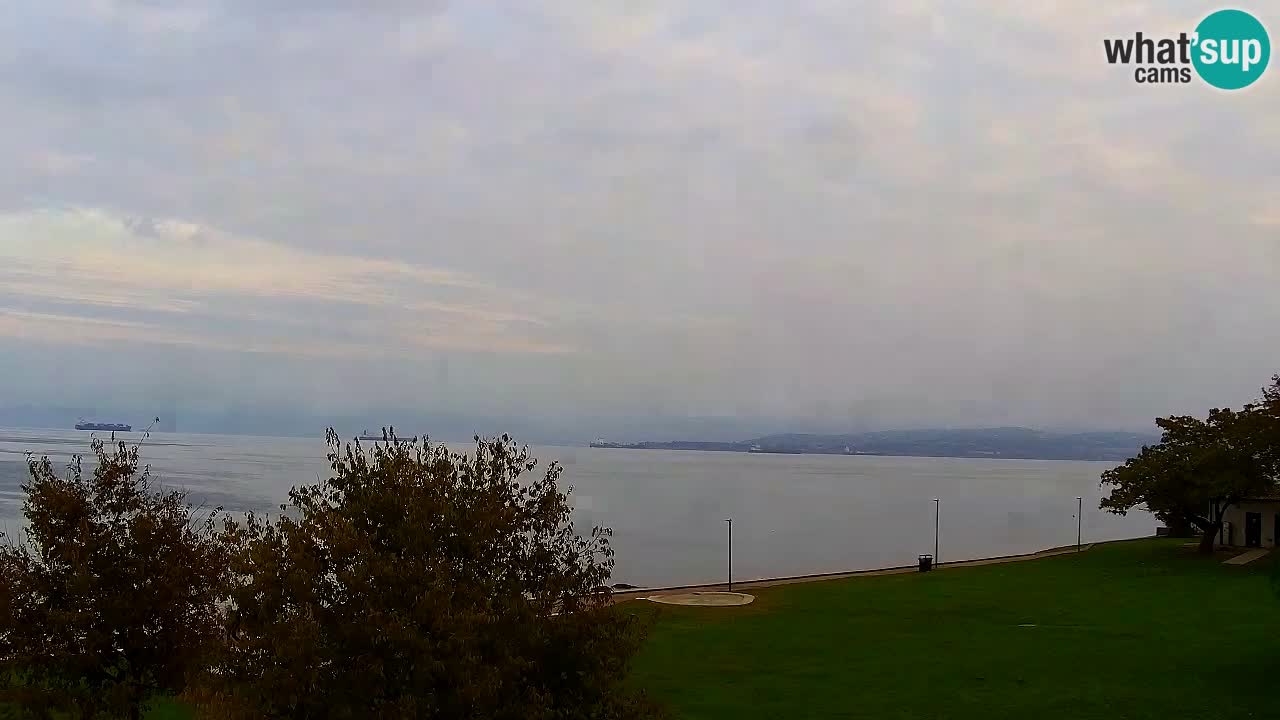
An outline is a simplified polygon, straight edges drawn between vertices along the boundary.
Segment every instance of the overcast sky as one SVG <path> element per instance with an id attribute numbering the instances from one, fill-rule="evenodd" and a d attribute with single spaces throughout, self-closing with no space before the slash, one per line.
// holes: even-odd
<path id="1" fill-rule="evenodd" d="M 164 404 L 192 415 L 228 407 L 308 418 L 410 409 L 487 417 L 580 419 L 586 438 L 600 418 L 733 417 L 781 430 L 807 423 L 836 429 L 1010 424 L 1128 429 L 1148 426 L 1153 415 L 1247 401 L 1280 364 L 1280 67 L 1245 92 L 1221 93 L 1201 84 L 1144 87 L 1104 60 L 1102 38 L 1190 31 L 1211 6 L 1203 3 L 1098 3 L 799 0 L 418 0 L 186 0 L 15 0 L 0 13 L 0 405 L 57 404 L 133 413 Z"/>

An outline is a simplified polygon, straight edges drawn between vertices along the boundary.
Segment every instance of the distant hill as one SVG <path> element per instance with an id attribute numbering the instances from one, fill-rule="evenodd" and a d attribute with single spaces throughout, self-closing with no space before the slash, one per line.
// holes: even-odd
<path id="1" fill-rule="evenodd" d="M 898 456 L 1121 461 L 1137 453 L 1143 445 L 1158 442 L 1158 436 L 1138 433 L 1118 432 L 1055 433 L 1015 427 L 972 429 L 897 430 L 846 434 L 819 434 L 797 433 L 768 435 L 737 443 L 710 443 L 687 441 L 629 443 L 594 443 L 598 447 L 642 449 L 701 450 L 801 454 L 852 454 Z"/>

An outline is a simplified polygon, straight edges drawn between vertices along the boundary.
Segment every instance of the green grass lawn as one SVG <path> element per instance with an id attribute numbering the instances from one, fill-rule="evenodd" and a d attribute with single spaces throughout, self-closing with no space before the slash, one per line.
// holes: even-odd
<path id="1" fill-rule="evenodd" d="M 1006 718 L 1280 718 L 1280 601 L 1271 588 L 1269 558 L 1248 566 L 1222 566 L 1223 557 L 1201 558 L 1179 541 L 1149 540 L 1096 546 L 1087 552 L 1026 562 L 916 574 L 829 581 L 756 590 L 756 603 L 740 608 L 684 608 L 635 602 L 622 606 L 637 612 L 657 612 L 658 622 L 635 667 L 634 680 L 682 718 Z"/>

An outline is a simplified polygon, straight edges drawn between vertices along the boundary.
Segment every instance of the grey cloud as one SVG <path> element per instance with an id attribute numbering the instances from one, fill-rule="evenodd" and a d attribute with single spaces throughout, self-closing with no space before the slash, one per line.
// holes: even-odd
<path id="1" fill-rule="evenodd" d="M 1254 223 L 1275 201 L 1274 80 L 1245 97 L 1208 93 L 1203 87 L 1141 88 L 1101 60 L 1101 36 L 1164 26 L 1197 9 L 1117 6 L 1090 15 L 1018 3 L 903 3 L 858 9 L 823 0 L 788 3 L 364 3 L 144 2 L 99 3 L 97 16 L 69 3 L 46 2 L 0 22 L 0 103 L 12 109 L 0 148 L 24 170 L 0 181 L 5 216 L 93 208 L 126 220 L 140 239 L 156 239 L 166 218 L 210 229 L 202 243 L 253 237 L 279 250 L 456 272 L 475 283 L 435 285 L 384 269 L 347 287 L 376 288 L 376 297 L 265 299 L 259 291 L 112 287 L 109 298 L 70 286 L 63 297 L 2 296 L 0 310 L 144 323 L 155 338 L 206 337 L 217 347 L 299 347 L 286 361 L 255 352 L 242 362 L 273 381 L 277 403 L 311 397 L 323 386 L 334 409 L 410 396 L 516 415 L 745 414 L 797 422 L 810 416 L 879 424 L 1138 424 L 1156 413 L 1242 400 L 1271 372 L 1280 348 L 1262 329 L 1280 320 L 1274 227 Z M 399 358 L 359 392 L 334 390 L 333 380 L 376 358 Z M 450 361 L 445 401 L 435 372 L 406 392 L 417 352 Z M 34 361 L 17 369 L 34 398 L 60 379 Z M 153 307 L 162 298 L 199 304 L 196 318 L 177 325 Z M 356 355 L 306 360 L 307 349 L 336 344 Z M 459 349 L 431 345 L 449 334 L 466 339 Z"/>

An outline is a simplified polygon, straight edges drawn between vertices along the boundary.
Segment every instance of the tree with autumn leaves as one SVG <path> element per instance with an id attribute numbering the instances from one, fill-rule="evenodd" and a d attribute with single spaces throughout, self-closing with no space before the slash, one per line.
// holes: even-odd
<path id="1" fill-rule="evenodd" d="M 139 459 L 139 449 L 120 443 L 110 451 L 101 439 L 91 443 L 96 467 L 87 474 L 78 455 L 61 475 L 47 458 L 29 458 L 30 480 L 22 486 L 27 528 L 22 542 L 0 542 L 0 703 L 32 717 L 139 717 L 146 703 L 157 694 L 177 692 L 202 673 L 219 645 L 221 624 L 216 604 L 225 587 L 230 548 L 221 540 L 214 513 L 202 514 L 190 507 L 183 492 L 158 488 Z"/>
<path id="2" fill-rule="evenodd" d="M 594 528 L 584 537 L 575 531 L 557 463 L 527 482 L 537 462 L 507 437 L 476 441 L 473 454 L 456 453 L 439 444 L 387 441 L 366 449 L 358 443 L 343 445 L 331 430 L 328 437 L 331 480 L 290 491 L 290 503 L 273 523 L 255 516 L 227 526 L 235 552 L 225 647 L 196 700 L 216 717 L 366 718 L 616 719 L 650 717 L 656 709 L 623 683 L 629 662 L 644 635 L 635 615 L 613 611 L 606 583 L 613 565 L 608 529 Z"/>

